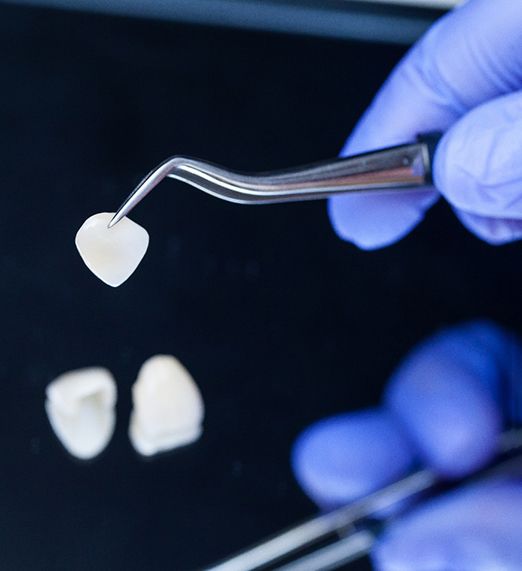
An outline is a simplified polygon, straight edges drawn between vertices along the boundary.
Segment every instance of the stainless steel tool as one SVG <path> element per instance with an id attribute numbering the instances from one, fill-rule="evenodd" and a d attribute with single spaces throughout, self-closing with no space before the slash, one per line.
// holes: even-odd
<path id="1" fill-rule="evenodd" d="M 245 174 L 237 173 L 201 160 L 178 156 L 169 158 L 148 174 L 122 204 L 110 222 L 109 227 L 113 226 L 125 216 L 166 177 L 177 179 L 221 199 L 242 204 L 263 204 L 320 199 L 339 194 L 359 192 L 394 192 L 415 191 L 432 185 L 432 160 L 440 135 L 435 133 L 419 137 L 417 142 L 388 148 L 345 158 L 341 158 L 281 171 L 256 174 Z"/>
<path id="2" fill-rule="evenodd" d="M 394 507 L 410 505 L 409 501 L 421 495 L 425 499 L 447 482 L 431 470 L 422 469 L 365 497 L 333 511 L 308 520 L 244 551 L 221 563 L 208 567 L 205 571 L 255 571 L 268 568 L 277 571 L 330 571 L 345 565 L 368 554 L 379 535 L 391 518 L 377 519 L 378 515 Z M 458 483 L 460 485 L 501 476 L 515 471 L 518 476 L 522 475 L 522 429 L 516 428 L 505 432 L 500 436 L 497 460 L 480 472 Z M 394 516 L 401 510 L 393 510 Z M 328 541 L 327 546 L 321 544 Z M 302 554 L 308 548 L 308 553 Z"/>

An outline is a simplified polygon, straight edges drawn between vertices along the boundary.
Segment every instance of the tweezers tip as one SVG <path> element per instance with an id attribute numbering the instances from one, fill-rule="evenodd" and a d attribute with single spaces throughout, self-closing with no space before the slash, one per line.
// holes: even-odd
<path id="1" fill-rule="evenodd" d="M 119 210 L 118 212 L 116 212 L 108 224 L 107 227 L 109 229 L 116 225 L 121 219 L 122 217 L 120 214 Z"/>

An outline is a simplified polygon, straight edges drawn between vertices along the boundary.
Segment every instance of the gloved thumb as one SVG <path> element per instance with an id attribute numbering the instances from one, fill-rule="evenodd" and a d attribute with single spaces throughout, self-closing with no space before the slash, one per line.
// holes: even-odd
<path id="1" fill-rule="evenodd" d="M 522 91 L 493 100 L 472 110 L 450 128 L 441 140 L 434 159 L 434 181 L 436 186 L 454 208 L 463 224 L 483 239 L 493 244 L 500 244 L 522 238 Z"/>

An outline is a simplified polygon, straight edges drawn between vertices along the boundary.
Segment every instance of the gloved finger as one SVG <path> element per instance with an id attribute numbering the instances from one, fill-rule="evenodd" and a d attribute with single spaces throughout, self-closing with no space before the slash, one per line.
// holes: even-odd
<path id="1" fill-rule="evenodd" d="M 501 245 L 522 239 L 522 220 L 518 219 L 486 217 L 468 213 L 461 210 L 455 209 L 455 213 L 463 225 L 471 232 L 486 242 L 492 245 Z"/>
<path id="2" fill-rule="evenodd" d="M 476 108 L 461 119 L 445 134 L 437 149 L 434 160 L 434 178 L 436 186 L 451 204 L 464 212 L 483 217 L 506 220 L 505 227 L 502 231 L 493 224 L 489 235 L 487 225 L 482 224 L 481 230 L 493 239 L 505 238 L 512 234 L 519 238 L 522 225 L 522 163 L 519 158 L 522 154 L 522 90 L 518 92 L 496 99 Z M 512 220 L 518 220 L 521 224 L 516 225 Z"/>
<path id="3" fill-rule="evenodd" d="M 420 133 L 434 131 L 445 131 L 458 119 L 474 107 L 497 96 L 522 88 L 522 8 L 519 3 L 511 0 L 471 0 L 442 19 L 414 46 L 390 76 L 356 127 L 342 151 L 341 156 L 411 141 Z M 422 219 L 426 210 L 437 200 L 437 193 L 432 192 L 415 194 L 409 193 L 401 197 L 383 196 L 378 197 L 347 195 L 330 199 L 328 210 L 333 227 L 340 237 L 366 249 L 378 248 L 393 243 L 414 228 Z"/>
<path id="4" fill-rule="evenodd" d="M 399 478 L 412 467 L 413 455 L 411 447 L 390 415 L 382 409 L 372 409 L 366 411 L 336 416 L 321 421 L 307 428 L 296 441 L 291 456 L 292 467 L 297 480 L 309 497 L 323 509 L 330 509 L 347 503 Z"/>
<path id="5" fill-rule="evenodd" d="M 436 192 L 429 190 L 425 192 L 383 195 L 377 196 L 350 194 L 329 198 L 328 203 L 328 212 L 332 226 L 339 237 L 354 244 L 364 250 L 372 250 L 388 246 L 407 235 L 414 227 L 422 221 L 425 212 L 439 198 Z"/>
<path id="6" fill-rule="evenodd" d="M 493 570 L 516 571 L 522 569 L 522 543 L 520 539 L 522 532 L 522 485 L 513 481 L 492 482 L 453 493 L 424 505 L 395 523 L 386 532 L 373 551 L 372 559 L 378 571 L 439 571 L 458 570 L 489 571 Z"/>
<path id="7" fill-rule="evenodd" d="M 517 403 L 516 394 L 522 387 L 522 348 L 518 339 L 512 334 L 489 322 L 477 321 L 445 330 L 432 337 L 413 350 L 394 374 L 384 397 L 389 409 L 403 426 L 424 463 L 446 476 L 461 476 L 482 466 L 494 455 L 503 425 L 503 412 L 507 413 L 508 405 Z M 513 410 L 512 420 L 519 420 L 521 410 Z"/>

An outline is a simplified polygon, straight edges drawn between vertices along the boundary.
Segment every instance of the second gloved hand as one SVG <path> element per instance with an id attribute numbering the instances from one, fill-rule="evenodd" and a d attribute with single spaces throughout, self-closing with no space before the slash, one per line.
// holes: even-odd
<path id="1" fill-rule="evenodd" d="M 404 476 L 420 463 L 447 477 L 464 476 L 485 465 L 495 454 L 498 437 L 506 419 L 521 422 L 522 410 L 517 410 L 515 395 L 522 393 L 522 345 L 514 335 L 488 322 L 473 322 L 441 332 L 426 341 L 412 351 L 393 375 L 385 395 L 385 402 L 382 408 L 332 417 L 313 425 L 302 434 L 294 447 L 292 462 L 297 479 L 307 494 L 323 509 L 331 509 L 348 503 Z M 456 491 L 421 505 L 393 523 L 379 540 L 371 556 L 379 571 L 446 571 L 450 569 L 472 571 L 519 571 L 522 567 L 522 482 L 506 478 Z"/>

